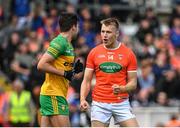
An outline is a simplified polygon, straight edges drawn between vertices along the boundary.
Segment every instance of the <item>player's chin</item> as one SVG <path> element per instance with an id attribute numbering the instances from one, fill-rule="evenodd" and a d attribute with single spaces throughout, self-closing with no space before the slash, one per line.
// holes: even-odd
<path id="1" fill-rule="evenodd" d="M 84 108 L 79 110 L 81 110 L 83 112 L 87 110 Z"/>
<path id="2" fill-rule="evenodd" d="M 106 47 L 108 44 L 108 42 L 107 41 L 103 41 L 103 43 Z"/>
<path id="3" fill-rule="evenodd" d="M 77 33 L 73 35 L 73 39 L 76 39 L 78 35 L 78 33 Z"/>

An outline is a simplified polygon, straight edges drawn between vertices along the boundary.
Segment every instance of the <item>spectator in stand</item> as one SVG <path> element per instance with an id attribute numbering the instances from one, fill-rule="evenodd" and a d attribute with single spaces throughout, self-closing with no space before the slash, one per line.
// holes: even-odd
<path id="1" fill-rule="evenodd" d="M 0 70 L 3 71 L 4 67 L 3 61 L 4 63 L 3 59 L 3 55 L 4 49 L 3 50 L 1 43 L 0 45 L 0 60 L 3 60 L 1 61 L 0 62 Z"/>
<path id="2" fill-rule="evenodd" d="M 178 119 L 178 115 L 176 114 L 172 114 L 170 120 L 164 125 L 167 127 L 180 127 L 180 120 Z"/>
<path id="3" fill-rule="evenodd" d="M 155 40 L 153 35 L 152 33 L 148 33 L 143 36 L 145 36 L 144 39 L 144 43 L 142 43 L 136 42 L 134 45 L 133 43 L 134 47 L 132 47 L 136 52 L 139 58 L 143 58 L 147 56 L 152 57 L 154 57 L 156 54 L 156 47 L 154 45 L 154 40 Z"/>
<path id="4" fill-rule="evenodd" d="M 85 6 L 81 8 L 80 12 L 80 16 L 82 21 L 88 21 L 86 20 L 91 21 L 92 20 L 92 16 L 90 11 L 88 7 L 86 6 Z"/>
<path id="5" fill-rule="evenodd" d="M 152 33 L 147 33 L 145 36 L 145 43 L 144 41 L 145 45 L 145 49 L 146 49 L 148 54 L 152 57 L 154 57 L 156 54 L 156 49 L 154 45 L 154 39 L 155 39 Z"/>
<path id="6" fill-rule="evenodd" d="M 27 82 L 29 78 L 30 70 L 31 66 L 32 68 L 32 63 L 34 59 L 34 58 L 30 53 L 29 55 L 29 51 L 28 44 L 26 43 L 21 43 L 19 46 L 18 50 L 15 54 L 15 56 L 12 62 L 10 68 L 11 66 L 11 69 L 14 73 L 15 76 L 17 77 L 17 76 L 22 80 L 25 82 Z"/>
<path id="7" fill-rule="evenodd" d="M 42 7 L 39 3 L 37 6 L 36 4 L 33 14 L 32 20 L 31 23 L 32 21 L 31 25 L 31 29 L 32 31 L 36 31 L 40 28 L 43 27 L 44 24 L 43 21 L 42 11 L 43 13 Z"/>
<path id="8" fill-rule="evenodd" d="M 166 93 L 168 98 L 172 99 L 176 99 L 180 98 L 180 83 L 179 79 L 180 79 L 178 74 L 173 70 L 167 70 L 169 71 L 164 71 L 162 75 L 162 76 L 157 83 L 155 88 L 156 92 L 156 95 L 158 95 L 158 93 L 162 91 Z"/>
<path id="9" fill-rule="evenodd" d="M 145 16 L 147 19 L 148 21 L 149 19 L 150 25 L 150 26 L 153 30 L 153 32 L 154 32 L 156 36 L 160 36 L 161 32 L 160 34 L 160 24 L 158 19 L 152 7 L 148 7 L 146 10 Z"/>
<path id="10" fill-rule="evenodd" d="M 170 28 L 172 28 L 174 19 L 178 17 L 180 17 L 180 3 L 177 3 L 177 4 L 170 15 L 169 20 L 169 24 Z"/>
<path id="11" fill-rule="evenodd" d="M 83 6 L 85 7 L 81 8 L 80 13 L 79 11 L 80 15 L 80 33 L 84 32 L 82 31 L 83 29 L 83 25 L 85 21 L 86 23 L 86 21 L 91 23 L 91 27 L 92 26 L 94 25 L 92 21 L 94 21 L 91 19 L 93 19 L 90 11 L 88 7 L 87 6 Z"/>
<path id="12" fill-rule="evenodd" d="M 138 39 L 141 44 L 144 44 L 145 40 L 145 35 L 149 33 L 153 34 L 154 37 L 154 33 L 153 30 L 150 25 L 150 21 L 148 19 L 144 18 L 142 18 L 140 22 L 140 25 L 138 30 L 136 34 L 135 35 L 137 39 Z"/>
<path id="13" fill-rule="evenodd" d="M 7 115 L 7 109 L 9 97 L 5 90 L 2 86 L 1 84 L 0 91 L 0 127 L 2 127 L 6 126 L 7 122 L 8 124 L 7 120 L 8 121 L 6 117 Z"/>
<path id="14" fill-rule="evenodd" d="M 167 52 L 168 51 L 158 51 L 156 55 L 156 57 L 154 61 L 155 61 L 153 65 L 153 72 L 155 76 L 155 79 L 156 83 L 158 82 L 161 77 L 163 77 L 163 73 L 166 71 L 171 69 L 171 66 L 169 62 L 169 56 Z"/>
<path id="15" fill-rule="evenodd" d="M 155 81 L 154 76 L 152 72 L 152 68 L 151 63 L 149 59 L 145 59 L 141 61 L 141 68 L 138 72 L 138 84 L 140 88 L 140 89 L 138 93 L 138 99 L 139 101 L 142 106 L 148 106 L 148 104 L 152 95 L 154 91 L 154 87 Z"/>
<path id="16" fill-rule="evenodd" d="M 100 32 L 101 28 L 101 26 L 100 21 L 104 19 L 109 18 L 112 16 L 112 10 L 110 5 L 106 4 L 102 5 L 100 9 L 100 13 L 99 14 L 98 13 L 96 17 L 97 17 L 96 21 L 97 21 L 96 23 L 96 27 L 95 28 L 96 32 Z"/>
<path id="17" fill-rule="evenodd" d="M 18 50 L 18 46 L 19 46 L 21 42 L 21 38 L 19 33 L 17 32 L 13 32 L 10 36 L 10 38 L 8 42 L 7 43 L 6 47 L 4 48 L 3 57 L 3 63 L 4 61 L 3 66 L 4 68 L 3 71 L 6 71 L 4 72 L 9 74 L 10 72 L 10 68 L 9 68 L 11 63 L 13 60 L 15 56 L 16 51 Z"/>
<path id="18" fill-rule="evenodd" d="M 11 3 L 11 13 L 12 13 L 18 17 L 18 23 L 17 27 L 20 29 L 24 29 L 24 27 L 26 27 L 29 21 L 28 17 L 31 11 L 31 9 L 30 4 L 31 0 L 12 0 Z"/>
<path id="19" fill-rule="evenodd" d="M 37 70 L 37 64 L 39 60 L 40 56 L 42 56 L 42 53 L 38 53 L 35 57 L 37 59 L 33 61 L 32 66 L 30 69 L 30 71 L 29 78 L 27 83 L 28 87 L 27 85 L 26 89 L 32 92 L 35 87 L 37 86 L 41 86 L 44 80 L 45 74 L 44 73 Z"/>
<path id="20" fill-rule="evenodd" d="M 179 73 L 180 73 L 180 47 L 176 47 L 175 49 L 175 53 L 172 57 L 171 55 L 170 61 L 173 68 Z"/>
<path id="21" fill-rule="evenodd" d="M 170 56 L 173 56 L 175 51 L 174 48 L 174 47 L 171 42 L 169 29 L 167 30 L 165 30 L 159 38 L 154 41 L 154 46 L 157 50 L 158 51 L 167 51 L 168 50 Z"/>
<path id="22" fill-rule="evenodd" d="M 81 32 L 80 31 L 80 36 L 84 37 L 85 41 L 85 44 L 90 48 L 96 47 L 95 46 L 95 42 L 94 41 L 95 37 L 95 33 L 93 32 L 91 28 L 92 28 L 91 22 L 89 21 L 84 21 L 83 24 L 83 28 Z"/>
<path id="23" fill-rule="evenodd" d="M 55 7 L 51 7 L 53 8 L 50 8 L 49 12 L 50 10 L 48 18 L 49 17 L 51 17 L 53 21 L 52 26 L 53 30 L 54 30 L 56 35 L 59 34 L 58 21 L 58 9 Z"/>
<path id="24" fill-rule="evenodd" d="M 121 1 L 113 0 L 99 0 L 99 3 L 102 4 L 112 4 L 125 3 L 124 1 L 120 0 Z"/>
<path id="25" fill-rule="evenodd" d="M 74 5 L 69 3 L 69 5 L 68 3 L 65 10 L 67 11 L 65 12 L 74 13 L 76 12 L 76 9 Z"/>
<path id="26" fill-rule="evenodd" d="M 17 27 L 18 21 L 18 17 L 14 15 L 10 16 L 10 18 L 8 20 L 11 22 L 9 23 L 8 24 L 8 25 L 4 27 L 0 30 L 1 36 L 1 40 L 3 43 L 7 40 L 9 40 L 6 38 L 10 38 L 7 36 L 10 35 L 15 31 L 19 31 L 19 29 Z"/>
<path id="27" fill-rule="evenodd" d="M 163 107 L 167 107 L 171 104 L 169 104 L 169 99 L 166 93 L 164 92 L 159 92 L 156 99 L 156 105 L 155 106 Z"/>
<path id="28" fill-rule="evenodd" d="M 0 4 L 0 28 L 4 27 L 3 26 L 4 20 L 4 11 L 2 6 Z"/>
<path id="29" fill-rule="evenodd" d="M 58 30 L 57 32 L 56 27 L 53 26 L 54 22 L 54 19 L 51 17 L 46 17 L 45 21 L 44 26 L 40 28 L 37 30 L 38 38 L 41 38 L 41 40 L 46 40 L 44 41 L 51 39 L 57 35 L 58 34 Z"/>
<path id="30" fill-rule="evenodd" d="M 171 28 L 170 37 L 172 44 L 174 47 L 180 47 L 180 17 L 176 18 L 173 20 L 173 27 Z"/>
<path id="31" fill-rule="evenodd" d="M 10 97 L 8 105 L 8 114 L 10 125 L 13 127 L 25 127 L 32 126 L 34 119 L 34 106 L 31 97 L 31 93 L 29 91 L 25 91 L 24 88 L 24 83 L 19 79 L 15 79 L 13 82 L 13 90 L 11 94 L 10 93 Z"/>
<path id="32" fill-rule="evenodd" d="M 77 56 L 83 56 L 85 59 L 87 56 L 89 50 L 90 52 L 90 48 L 85 44 L 85 40 L 86 41 L 84 37 L 80 36 L 79 37 L 77 41 L 75 52 Z"/>

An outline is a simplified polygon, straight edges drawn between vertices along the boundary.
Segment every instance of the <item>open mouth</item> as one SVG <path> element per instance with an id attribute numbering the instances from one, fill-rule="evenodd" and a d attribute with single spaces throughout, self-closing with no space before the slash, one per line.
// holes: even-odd
<path id="1" fill-rule="evenodd" d="M 104 42 L 107 42 L 109 40 L 107 39 L 103 39 Z"/>

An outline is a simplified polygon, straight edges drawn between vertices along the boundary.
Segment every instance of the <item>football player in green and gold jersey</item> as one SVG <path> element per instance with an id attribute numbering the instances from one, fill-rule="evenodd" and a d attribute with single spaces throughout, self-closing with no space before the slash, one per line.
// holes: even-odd
<path id="1" fill-rule="evenodd" d="M 69 115 L 69 109 L 68 104 L 66 100 L 66 97 L 69 83 L 75 74 L 83 71 L 83 64 L 78 60 L 75 64 L 74 61 L 74 51 L 73 47 L 71 43 L 72 39 L 76 37 L 78 33 L 79 30 L 78 25 L 78 18 L 75 14 L 69 13 L 63 13 L 60 15 L 59 24 L 61 33 L 50 42 L 50 46 L 49 47 L 40 60 L 37 67 L 38 69 L 46 72 L 46 77 L 44 82 L 41 88 L 40 98 L 41 114 L 42 115 L 41 122 L 41 126 L 44 127 L 68 127 L 70 126 Z"/>

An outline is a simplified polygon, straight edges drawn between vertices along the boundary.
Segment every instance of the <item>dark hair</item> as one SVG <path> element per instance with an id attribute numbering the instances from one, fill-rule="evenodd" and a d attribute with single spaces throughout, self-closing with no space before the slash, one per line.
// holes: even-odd
<path id="1" fill-rule="evenodd" d="M 78 16 L 76 14 L 72 13 L 68 13 L 64 12 L 65 13 L 61 13 L 59 19 L 59 24 L 60 30 L 61 32 L 65 32 L 69 31 L 72 27 L 74 24 L 76 27 L 78 20 L 79 22 Z"/>
<path id="2" fill-rule="evenodd" d="M 99 23 L 104 24 L 108 26 L 109 25 L 114 25 L 118 30 L 120 26 L 119 20 L 116 18 L 108 18 L 103 20 Z"/>

